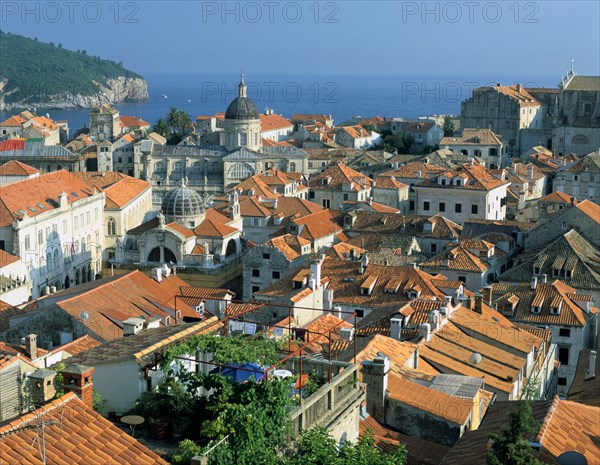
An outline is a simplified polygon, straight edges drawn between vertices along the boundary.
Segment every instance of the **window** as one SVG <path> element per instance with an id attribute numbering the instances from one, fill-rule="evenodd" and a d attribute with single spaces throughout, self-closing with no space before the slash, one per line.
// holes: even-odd
<path id="1" fill-rule="evenodd" d="M 252 293 L 258 292 L 260 289 L 260 287 L 258 286 L 252 286 Z"/>
<path id="2" fill-rule="evenodd" d="M 309 191 L 309 199 L 314 199 L 315 197 L 315 192 L 313 191 Z"/>
<path id="3" fill-rule="evenodd" d="M 272 274 L 272 278 L 275 279 L 280 279 L 280 272 L 278 271 L 273 271 Z"/>
<path id="4" fill-rule="evenodd" d="M 414 211 L 415 209 L 415 204 L 414 200 L 410 200 L 409 203 L 409 209 L 410 211 Z"/>
<path id="5" fill-rule="evenodd" d="M 3 250 L 4 252 L 5 248 L 5 242 L 4 240 L 0 240 L 0 250 Z"/>
<path id="6" fill-rule="evenodd" d="M 559 362 L 563 365 L 568 365 L 569 363 L 569 347 L 559 347 L 558 350 L 558 356 Z"/>
<path id="7" fill-rule="evenodd" d="M 94 214 L 95 220 L 98 220 L 98 207 L 96 207 L 95 210 L 95 216 Z"/>
<path id="8" fill-rule="evenodd" d="M 455 213 L 461 213 L 462 211 L 462 204 L 455 204 Z"/>
<path id="9" fill-rule="evenodd" d="M 252 276 L 255 277 L 260 277 L 260 270 L 258 269 L 252 269 Z"/>
<path id="10" fill-rule="evenodd" d="M 425 201 L 423 204 L 423 210 L 425 211 L 429 211 L 430 209 L 430 203 L 429 201 Z"/>
<path id="11" fill-rule="evenodd" d="M 560 328 L 559 331 L 559 336 L 562 337 L 570 337 L 570 329 L 568 328 Z"/>
<path id="12" fill-rule="evenodd" d="M 465 284 L 466 284 L 466 277 L 464 276 L 458 276 L 458 280 Z"/>
<path id="13" fill-rule="evenodd" d="M 478 205 L 474 204 L 472 204 L 471 207 L 471 214 L 475 215 L 478 214 Z"/>
<path id="14" fill-rule="evenodd" d="M 270 260 L 270 253 L 263 253 L 262 255 L 264 260 Z"/>
<path id="15" fill-rule="evenodd" d="M 574 181 L 578 181 L 579 180 L 579 176 L 578 175 L 574 175 Z"/>
<path id="16" fill-rule="evenodd" d="M 28 235 L 26 235 L 24 241 L 25 245 L 25 249 L 27 250 L 31 248 L 30 240 L 30 236 Z"/>
<path id="17" fill-rule="evenodd" d="M 348 194 L 343 194 L 343 200 L 346 201 L 348 200 Z"/>
<path id="18" fill-rule="evenodd" d="M 74 216 L 74 220 L 73 227 L 74 229 L 78 229 L 78 216 Z"/>
<path id="19" fill-rule="evenodd" d="M 355 309 L 356 316 L 359 318 L 363 318 L 364 316 L 364 310 L 362 309 Z"/>
<path id="20" fill-rule="evenodd" d="M 539 275 L 540 273 L 540 268 L 536 266 L 534 266 L 533 269 L 533 274 L 535 275 Z"/>
<path id="21" fill-rule="evenodd" d="M 445 202 L 440 202 L 439 205 L 439 211 L 441 212 L 445 212 Z"/>
<path id="22" fill-rule="evenodd" d="M 330 199 L 323 199 L 322 204 L 323 202 L 323 207 L 326 208 L 330 208 Z"/>
<path id="23" fill-rule="evenodd" d="M 108 227 L 107 233 L 110 237 L 110 235 L 115 235 L 116 233 L 116 222 L 114 218 L 110 217 L 108 218 L 107 229 Z"/>
<path id="24" fill-rule="evenodd" d="M 563 377 L 558 377 L 557 382 L 558 385 L 561 386 L 566 386 L 567 384 L 567 378 Z"/>
<path id="25" fill-rule="evenodd" d="M 255 226 L 259 226 L 259 219 L 257 218 L 252 218 L 252 225 Z"/>
<path id="26" fill-rule="evenodd" d="M 90 211 L 86 212 L 86 224 L 89 225 L 90 223 L 90 212 L 88 212 Z"/>
<path id="27" fill-rule="evenodd" d="M 436 243 L 432 243 L 431 246 L 431 252 L 433 253 L 437 252 L 437 245 Z"/>

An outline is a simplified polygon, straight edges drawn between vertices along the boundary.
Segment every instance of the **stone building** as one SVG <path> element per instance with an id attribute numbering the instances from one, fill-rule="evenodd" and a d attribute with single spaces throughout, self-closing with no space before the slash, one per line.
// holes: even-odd
<path id="1" fill-rule="evenodd" d="M 149 139 L 137 144 L 134 150 L 134 160 L 139 146 L 140 172 L 140 177 L 152 183 L 155 196 L 154 201 L 155 205 L 160 205 L 162 198 L 168 190 L 179 185 L 182 178 L 187 178 L 187 184 L 192 189 L 205 194 L 214 194 L 223 192 L 226 188 L 239 183 L 252 175 L 263 173 L 273 168 L 287 172 L 307 173 L 308 167 L 308 153 L 295 147 L 278 145 L 264 147 L 261 135 L 261 118 L 255 105 L 247 96 L 247 89 L 242 75 L 238 88 L 238 95 L 229 105 L 220 124 L 224 131 L 219 132 L 221 145 L 191 145 L 169 146 L 159 144 Z"/>
<path id="2" fill-rule="evenodd" d="M 558 173 L 553 182 L 553 192 L 561 192 L 580 200 L 589 200 L 598 204 L 600 203 L 600 151 L 588 154 L 565 170 Z"/>
<path id="3" fill-rule="evenodd" d="M 443 137 L 440 142 L 440 147 L 444 149 L 449 149 L 455 152 L 459 152 L 463 154 L 474 158 L 476 157 L 485 161 L 485 165 L 489 168 L 504 168 L 507 163 L 506 149 L 502 138 L 489 129 L 481 129 L 465 128 L 461 136 Z"/>
<path id="4" fill-rule="evenodd" d="M 543 112 L 541 104 L 519 84 L 508 86 L 503 86 L 499 83 L 492 87 L 481 87 L 474 90 L 472 96 L 461 103 L 461 128 L 476 128 L 483 129 L 487 128 L 502 136 L 509 157 L 520 153 L 521 147 L 520 137 L 522 129 L 537 128 L 542 126 Z"/>
<path id="5" fill-rule="evenodd" d="M 600 147 L 600 76 L 577 76 L 572 67 L 570 72 L 563 78 L 559 86 L 560 92 L 555 102 L 552 137 L 553 146 L 558 156 L 572 152 L 582 155 L 592 152 Z"/>
<path id="6" fill-rule="evenodd" d="M 119 112 L 107 104 L 103 104 L 90 111 L 89 134 L 92 139 L 99 142 L 104 140 L 113 141 L 122 134 Z"/>

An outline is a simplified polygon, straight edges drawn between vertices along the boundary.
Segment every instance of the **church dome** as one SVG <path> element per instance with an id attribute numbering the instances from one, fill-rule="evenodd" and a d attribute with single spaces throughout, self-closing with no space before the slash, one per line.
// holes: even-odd
<path id="1" fill-rule="evenodd" d="M 176 189 L 168 192 L 163 200 L 161 209 L 164 215 L 169 218 L 186 217 L 198 216 L 203 212 L 202 207 L 202 201 L 200 195 L 193 190 L 188 188 L 182 180 L 182 185 Z"/>
<path id="2" fill-rule="evenodd" d="M 252 100 L 248 98 L 246 94 L 247 88 L 244 81 L 244 77 L 242 74 L 241 80 L 238 86 L 238 95 L 229 105 L 225 113 L 225 120 L 235 120 L 258 119 L 260 118 L 259 113 L 256 106 Z"/>

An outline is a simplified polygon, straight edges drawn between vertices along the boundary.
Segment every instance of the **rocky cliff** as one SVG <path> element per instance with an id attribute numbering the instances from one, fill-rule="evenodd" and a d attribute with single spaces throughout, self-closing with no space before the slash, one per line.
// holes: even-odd
<path id="1" fill-rule="evenodd" d="M 89 84 L 96 92 L 88 92 L 89 96 L 70 92 L 68 90 L 62 91 L 54 84 L 46 89 L 42 88 L 26 91 L 16 86 L 9 91 L 5 92 L 7 81 L 0 81 L 0 109 L 9 111 L 14 109 L 31 108 L 41 109 L 46 108 L 60 109 L 79 108 L 92 108 L 101 104 L 112 104 L 130 101 L 143 101 L 148 99 L 147 82 L 141 78 L 121 76 L 109 79 L 104 83 L 93 80 Z M 4 101 L 10 96 L 10 102 Z"/>

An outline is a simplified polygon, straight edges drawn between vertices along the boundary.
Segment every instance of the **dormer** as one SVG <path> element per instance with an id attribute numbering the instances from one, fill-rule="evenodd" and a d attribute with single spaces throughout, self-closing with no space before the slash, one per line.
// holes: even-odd
<path id="1" fill-rule="evenodd" d="M 552 276 L 555 277 L 560 277 L 561 272 L 561 268 L 554 268 L 553 266 L 552 271 Z"/>
<path id="2" fill-rule="evenodd" d="M 353 190 L 354 186 L 354 182 L 346 182 L 342 183 L 342 191 L 346 192 L 351 191 Z"/>
<path id="3" fill-rule="evenodd" d="M 562 300 L 557 301 L 559 302 L 553 302 L 551 306 L 550 307 L 550 314 L 555 315 L 560 315 L 560 313 L 562 305 Z"/>
<path id="4" fill-rule="evenodd" d="M 423 223 L 423 232 L 428 233 L 432 233 L 434 229 L 434 223 L 430 220 L 428 220 Z"/>
<path id="5" fill-rule="evenodd" d="M 329 176 L 327 176 L 322 178 L 322 185 L 330 185 L 332 178 Z"/>
<path id="6" fill-rule="evenodd" d="M 537 314 L 541 313 L 541 306 L 536 306 L 532 305 L 531 308 L 531 312 L 535 314 Z"/>
<path id="7" fill-rule="evenodd" d="M 466 185 L 467 179 L 466 177 L 459 176 L 455 176 L 452 181 L 455 186 L 461 187 Z"/>
<path id="8" fill-rule="evenodd" d="M 443 175 L 438 177 L 438 184 L 443 186 L 452 184 L 452 180 L 449 178 Z"/>
<path id="9" fill-rule="evenodd" d="M 411 288 L 406 291 L 407 298 L 410 299 L 410 300 L 419 298 L 421 294 L 421 290 L 417 288 Z"/>
<path id="10" fill-rule="evenodd" d="M 378 280 L 379 276 L 375 274 L 370 274 L 365 280 L 362 284 L 361 286 L 361 290 L 360 291 L 361 295 L 365 295 L 369 296 L 372 295 L 372 292 Z"/>

